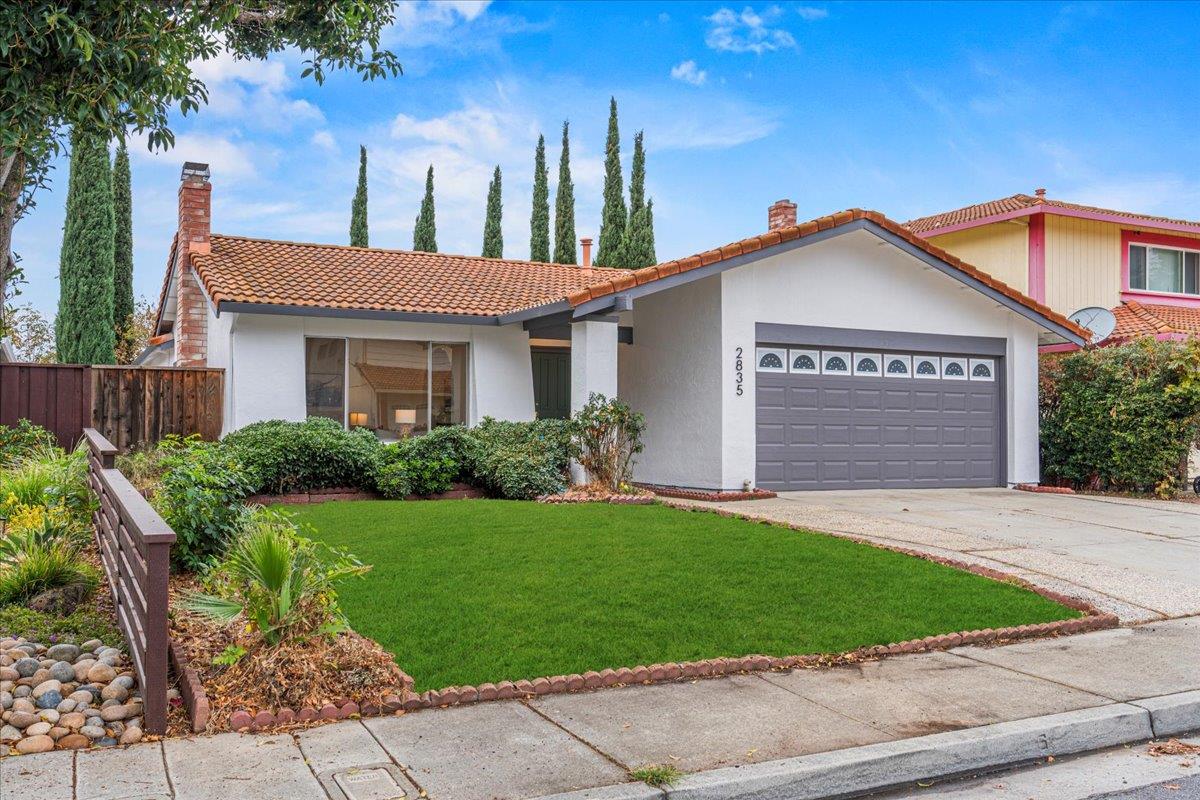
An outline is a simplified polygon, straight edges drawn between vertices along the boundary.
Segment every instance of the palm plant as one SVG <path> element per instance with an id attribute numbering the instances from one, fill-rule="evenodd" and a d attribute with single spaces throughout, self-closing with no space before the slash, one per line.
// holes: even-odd
<path id="1" fill-rule="evenodd" d="M 206 581 L 211 593 L 191 593 L 184 599 L 186 608 L 224 623 L 245 615 L 251 628 L 258 631 L 269 645 L 276 646 L 285 640 L 317 633 L 328 634 L 343 630 L 346 624 L 336 601 L 335 584 L 345 578 L 364 574 L 369 568 L 349 555 L 322 547 L 298 534 L 296 527 L 283 513 L 259 508 L 247 512 L 243 530 Z"/>

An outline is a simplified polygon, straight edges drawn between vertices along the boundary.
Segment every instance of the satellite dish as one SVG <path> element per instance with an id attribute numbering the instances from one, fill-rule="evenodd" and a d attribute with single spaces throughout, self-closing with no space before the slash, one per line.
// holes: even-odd
<path id="1" fill-rule="evenodd" d="M 1100 307 L 1085 307 L 1068 316 L 1071 321 L 1090 330 L 1093 334 L 1090 343 L 1095 344 L 1108 338 L 1116 328 L 1116 318 L 1111 310 Z"/>

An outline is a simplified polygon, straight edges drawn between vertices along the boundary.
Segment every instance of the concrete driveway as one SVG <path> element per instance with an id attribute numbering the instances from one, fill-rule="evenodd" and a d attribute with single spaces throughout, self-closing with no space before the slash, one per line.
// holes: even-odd
<path id="1" fill-rule="evenodd" d="M 776 499 L 724 504 L 696 503 L 828 532 L 849 534 L 991 566 L 1054 589 L 1089 600 L 1127 623 L 1200 614 L 1200 504 L 1071 495 L 1036 494 L 1005 489 L 963 489 L 959 490 L 885 490 L 783 493 Z"/>

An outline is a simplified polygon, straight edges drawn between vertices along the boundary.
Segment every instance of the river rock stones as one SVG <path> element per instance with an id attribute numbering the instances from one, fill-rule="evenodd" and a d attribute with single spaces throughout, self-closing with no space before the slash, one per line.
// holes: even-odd
<path id="1" fill-rule="evenodd" d="M 74 750 L 97 746 L 127 745 L 142 741 L 142 701 L 135 677 L 121 651 L 98 640 L 91 640 L 80 645 L 69 643 L 42 644 L 17 638 L 0 639 L 0 751 L 20 755 L 45 752 L 56 749 Z"/>

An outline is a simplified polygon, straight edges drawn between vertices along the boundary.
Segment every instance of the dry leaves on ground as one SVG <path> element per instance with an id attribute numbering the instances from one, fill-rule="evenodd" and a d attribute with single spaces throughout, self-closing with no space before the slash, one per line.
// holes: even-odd
<path id="1" fill-rule="evenodd" d="M 1149 746 L 1148 751 L 1149 755 L 1157 757 L 1166 756 L 1178 756 L 1195 755 L 1200 754 L 1200 745 L 1183 742 L 1177 739 L 1173 738 L 1165 742 L 1154 743 Z"/>
<path id="2" fill-rule="evenodd" d="M 238 621 L 223 625 L 182 609 L 178 596 L 191 587 L 184 579 L 172 579 L 171 638 L 181 645 L 203 684 L 211 707 L 209 730 L 223 730 L 231 714 L 241 708 L 248 711 L 317 708 L 332 702 L 382 705 L 385 695 L 403 695 L 404 676 L 390 654 L 373 641 L 350 631 L 332 637 L 318 636 L 270 648 L 258 633 L 248 630 Z M 214 664 L 213 659 L 231 646 L 245 648 L 245 655 L 230 667 Z"/>

